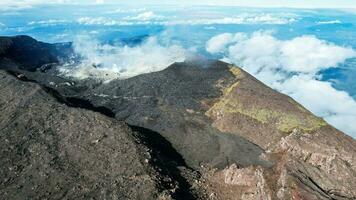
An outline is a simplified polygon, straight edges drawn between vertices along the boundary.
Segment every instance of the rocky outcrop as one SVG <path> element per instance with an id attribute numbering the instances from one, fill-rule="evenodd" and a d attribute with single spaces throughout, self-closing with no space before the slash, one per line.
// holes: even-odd
<path id="1" fill-rule="evenodd" d="M 266 183 L 266 179 L 264 177 L 264 172 L 263 168 L 258 167 L 254 167 L 242 168 L 240 169 L 234 164 L 228 168 L 223 171 L 224 183 L 229 186 L 234 186 L 244 188 L 245 191 L 242 194 L 240 198 L 243 199 L 258 199 L 271 200 L 271 194 Z"/>
<path id="2" fill-rule="evenodd" d="M 356 170 L 355 165 L 356 141 L 333 128 L 321 119 L 314 116 L 308 111 L 288 97 L 270 89 L 240 69 L 232 67 L 231 71 L 236 77 L 236 82 L 227 87 L 222 87 L 223 95 L 209 110 L 206 114 L 214 120 L 213 125 L 222 131 L 240 135 L 259 145 L 265 149 L 264 159 L 274 160 L 275 165 L 270 169 L 266 169 L 265 173 L 270 180 L 266 185 L 272 192 L 273 199 L 354 199 L 356 195 L 352 188 L 356 188 L 355 174 Z M 252 174 L 251 169 L 243 169 L 239 171 L 248 170 L 243 174 Z M 241 176 L 242 182 L 251 178 Z M 266 181 L 260 181 L 260 185 Z"/>
<path id="3" fill-rule="evenodd" d="M 356 158 L 354 154 L 355 150 L 355 141 L 348 138 L 342 135 L 336 130 L 330 127 L 325 127 L 325 128 L 312 135 L 296 131 L 290 135 L 281 139 L 276 148 L 271 151 L 274 152 L 284 152 L 291 159 L 299 161 L 303 166 L 310 173 L 309 178 L 313 179 L 313 182 L 319 186 L 325 193 L 336 199 L 341 199 L 346 198 L 353 199 L 356 195 L 354 189 L 356 186 L 356 181 L 354 177 L 356 176 L 356 169 L 355 164 Z M 301 167 L 292 162 L 286 165 L 293 170 L 296 170 Z"/>

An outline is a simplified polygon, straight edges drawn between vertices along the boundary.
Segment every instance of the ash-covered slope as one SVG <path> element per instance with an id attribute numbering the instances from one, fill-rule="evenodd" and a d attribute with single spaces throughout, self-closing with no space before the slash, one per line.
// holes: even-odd
<path id="1" fill-rule="evenodd" d="M 159 152 L 172 152 L 159 157 L 165 159 L 163 163 L 171 163 L 164 167 L 162 176 L 168 176 L 176 182 L 180 189 L 176 197 L 223 199 L 356 199 L 356 141 L 330 126 L 323 120 L 315 116 L 292 99 L 269 88 L 239 68 L 222 62 L 198 60 L 174 64 L 159 72 L 146 74 L 123 80 L 115 80 L 103 85 L 93 80 L 77 81 L 46 73 L 23 71 L 20 63 L 7 58 L 16 67 L 4 64 L 0 67 L 9 70 L 23 80 L 31 80 L 47 87 L 59 96 L 61 101 L 71 106 L 92 110 L 120 121 L 124 121 L 137 131 L 147 147 Z M 162 163 L 154 163 L 150 166 L 157 171 L 155 166 L 162 166 Z M 195 173 L 202 176 L 194 176 Z"/>
<path id="2" fill-rule="evenodd" d="M 1 199 L 86 199 L 90 198 L 103 199 L 155 199 L 162 195 L 165 189 L 159 179 L 159 174 L 144 160 L 149 160 L 150 149 L 141 144 L 134 133 L 125 123 L 114 120 L 95 112 L 69 107 L 60 103 L 35 83 L 21 82 L 7 73 L 0 72 L 0 108 L 1 112 L 0 119 L 0 143 L 1 147 L 0 154 L 0 193 Z"/>
<path id="3" fill-rule="evenodd" d="M 224 63 L 212 61 L 207 61 L 203 63 L 207 68 L 202 68 L 197 61 L 189 63 L 176 63 L 161 72 L 146 74 L 124 80 L 117 80 L 110 83 L 101 85 L 93 89 L 88 90 L 79 98 L 91 100 L 89 101 L 95 105 L 108 108 L 116 114 L 116 118 L 120 120 L 125 120 L 127 123 L 147 128 L 156 131 L 169 140 L 190 166 L 194 168 L 198 168 L 202 165 L 208 165 L 214 167 L 223 168 L 228 165 L 237 162 L 241 166 L 247 166 L 254 164 L 268 166 L 270 163 L 263 161 L 259 157 L 263 151 L 261 148 L 236 134 L 224 133 L 211 126 L 211 120 L 204 114 L 212 102 L 220 96 L 220 89 L 215 85 L 219 82 L 222 87 L 231 84 L 233 80 L 233 76 L 230 72 L 228 66 Z"/>

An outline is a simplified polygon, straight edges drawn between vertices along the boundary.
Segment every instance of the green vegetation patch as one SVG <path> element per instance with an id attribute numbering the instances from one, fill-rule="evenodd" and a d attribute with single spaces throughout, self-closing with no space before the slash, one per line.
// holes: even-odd
<path id="1" fill-rule="evenodd" d="M 295 129 L 303 130 L 303 132 L 310 133 L 328 124 L 322 119 L 312 115 L 308 113 L 299 113 L 295 114 L 281 111 L 277 110 L 272 110 L 265 107 L 261 107 L 258 105 L 249 106 L 245 106 L 238 102 L 238 99 L 232 97 L 234 95 L 230 95 L 238 86 L 240 82 L 236 82 L 229 87 L 228 87 L 223 90 L 223 95 L 220 100 L 216 103 L 207 111 L 206 115 L 212 118 L 218 118 L 228 113 L 230 114 L 237 113 L 241 114 L 256 120 L 263 124 L 267 124 L 273 126 L 281 132 L 290 133 Z M 242 71 L 235 67 L 231 70 L 233 74 L 241 77 Z M 301 110 L 302 107 L 298 104 L 294 103 L 294 106 L 298 106 Z M 306 111 L 304 108 L 302 110 Z"/>

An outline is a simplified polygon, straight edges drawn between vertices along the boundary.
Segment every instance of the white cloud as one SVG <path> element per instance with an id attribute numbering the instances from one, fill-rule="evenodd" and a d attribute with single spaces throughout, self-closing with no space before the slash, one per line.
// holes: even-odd
<path id="1" fill-rule="evenodd" d="M 206 48 L 208 52 L 213 53 L 222 53 L 226 48 L 226 46 L 237 41 L 243 38 L 239 38 L 241 37 L 245 37 L 245 35 L 243 34 L 237 34 L 225 33 L 216 36 L 210 39 L 207 43 Z"/>
<path id="2" fill-rule="evenodd" d="M 195 25 L 201 24 L 205 25 L 222 24 L 278 24 L 280 25 L 285 24 L 289 24 L 297 21 L 298 19 L 294 17 L 288 16 L 289 15 L 285 16 L 276 15 L 269 13 L 254 13 L 256 14 L 248 13 L 243 13 L 235 16 L 223 17 L 206 17 L 192 18 L 179 20 L 175 20 L 167 22 L 168 25 L 182 24 Z"/>
<path id="3" fill-rule="evenodd" d="M 209 40 L 206 45 L 206 50 L 211 53 L 218 53 L 224 50 L 225 50 L 226 46 L 227 45 L 233 42 L 233 34 L 229 33 L 223 33 L 225 34 L 221 34 L 214 37 Z"/>
<path id="4" fill-rule="evenodd" d="M 29 22 L 28 25 L 44 25 L 46 26 L 55 25 L 67 23 L 70 21 L 65 20 L 51 19 L 49 20 L 33 21 Z"/>
<path id="5" fill-rule="evenodd" d="M 258 14 L 244 13 L 234 16 L 229 17 L 217 16 L 212 17 L 208 16 L 203 17 L 189 16 L 183 16 L 182 18 L 178 18 L 174 16 L 167 17 L 162 15 L 157 14 L 151 11 L 146 11 L 140 13 L 135 16 L 130 16 L 124 17 L 120 19 L 114 19 L 106 17 L 82 17 L 76 20 L 79 24 L 88 25 L 104 25 L 108 26 L 119 25 L 203 25 L 226 24 L 288 24 L 297 21 L 296 16 L 292 16 L 286 13 L 280 15 L 286 15 L 284 16 L 274 15 L 267 13 Z M 139 9 L 127 9 L 125 12 L 132 13 L 139 12 Z M 120 9 L 115 12 L 124 12 L 122 9 Z M 110 11 L 111 14 L 114 11 Z M 208 28 L 212 28 L 211 26 Z"/>
<path id="6" fill-rule="evenodd" d="M 322 24 L 320 25 L 325 24 L 339 24 L 343 23 L 339 20 L 332 20 L 330 21 L 318 21 L 317 24 Z"/>
<path id="7" fill-rule="evenodd" d="M 207 26 L 205 27 L 204 28 L 204 29 L 209 30 L 216 30 L 216 27 L 212 26 Z"/>
<path id="8" fill-rule="evenodd" d="M 242 66 L 243 68 L 268 85 L 294 98 L 303 105 L 317 115 L 322 117 L 330 123 L 341 130 L 356 137 L 356 127 L 347 123 L 356 121 L 356 101 L 345 92 L 339 91 L 332 87 L 331 83 L 319 80 L 318 74 L 321 70 L 337 66 L 345 61 L 349 58 L 356 57 L 356 51 L 350 48 L 343 47 L 318 39 L 313 36 L 303 36 L 284 41 L 276 39 L 271 33 L 263 32 L 256 32 L 250 35 L 241 33 L 235 34 L 225 34 L 216 36 L 207 42 L 207 51 L 214 54 L 222 52 L 223 60 Z"/>
<path id="9" fill-rule="evenodd" d="M 81 17 L 76 20 L 78 24 L 85 25 L 93 25 L 112 26 L 122 26 L 141 25 L 146 25 L 155 24 L 163 25 L 166 23 L 153 21 L 148 20 L 136 21 L 132 21 L 134 20 L 126 18 L 123 20 L 115 20 L 111 18 L 103 17 Z"/>
<path id="10" fill-rule="evenodd" d="M 122 13 L 134 13 L 143 12 L 147 10 L 146 8 L 117 8 L 117 9 L 110 11 L 106 12 L 109 14 Z"/>
<path id="11" fill-rule="evenodd" d="M 128 22 L 122 21 L 114 20 L 110 18 L 102 17 L 82 17 L 78 19 L 77 18 L 77 23 L 84 25 L 102 25 L 106 26 L 121 25 L 133 25 L 133 24 Z"/>
<path id="12" fill-rule="evenodd" d="M 293 40 L 282 42 L 279 50 L 281 51 L 281 61 L 284 68 L 289 71 L 300 72 L 304 72 L 308 73 L 320 71 L 320 70 L 335 66 L 344 61 L 348 58 L 355 56 L 355 52 L 353 49 L 337 46 L 318 39 L 312 36 L 304 36 L 302 37 L 294 38 Z"/>
<path id="13" fill-rule="evenodd" d="M 0 4 L 0 10 L 3 11 L 10 11 L 15 12 L 20 10 L 29 9 L 33 7 L 30 5 L 24 4 L 4 5 Z"/>
<path id="14" fill-rule="evenodd" d="M 126 78 L 145 73 L 153 72 L 162 70 L 175 62 L 181 62 L 185 60 L 187 53 L 183 48 L 177 45 L 164 46 L 159 43 L 156 37 L 149 38 L 139 46 L 134 47 L 122 46 L 102 45 L 91 38 L 81 37 L 74 42 L 75 46 L 75 51 L 84 58 L 81 65 L 77 66 L 78 67 L 66 66 L 62 67 L 61 72 L 65 75 L 81 79 L 90 78 L 88 77 L 104 80 L 111 80 L 117 78 Z"/>
<path id="15" fill-rule="evenodd" d="M 177 1 L 169 0 L 164 1 L 152 0 L 148 1 L 144 0 L 118 1 L 119 0 L 105 0 L 105 3 L 116 4 L 124 4 L 140 6 L 145 4 L 164 5 L 195 5 L 232 6 L 255 7 L 282 7 L 305 8 L 355 8 L 355 4 L 354 0 L 340 0 L 336 1 L 326 0 L 312 0 L 314 1 L 306 0 L 301 0 L 297 1 L 293 0 L 271 0 L 267 1 L 259 0 L 248 0 L 250 1 L 242 0 L 208 0 L 202 1 L 182 0 L 177 3 Z M 72 3 L 91 4 L 103 0 L 16 0 L 18 1 L 10 0 L 1 0 L 0 5 L 3 4 L 7 5 L 17 3 L 37 4 L 60 3 Z"/>
<path id="16" fill-rule="evenodd" d="M 158 15 L 151 11 L 149 11 L 141 13 L 136 16 L 132 17 L 126 17 L 125 20 L 134 20 L 143 21 L 156 20 L 160 20 L 165 19 L 165 17 L 161 15 Z"/>
<path id="17" fill-rule="evenodd" d="M 28 7 L 32 5 L 45 4 L 59 4 L 66 3 L 70 3 L 73 1 L 67 0 L 15 0 L 17 1 L 11 0 L 1 0 L 0 3 L 0 5 L 5 6 L 22 7 Z"/>

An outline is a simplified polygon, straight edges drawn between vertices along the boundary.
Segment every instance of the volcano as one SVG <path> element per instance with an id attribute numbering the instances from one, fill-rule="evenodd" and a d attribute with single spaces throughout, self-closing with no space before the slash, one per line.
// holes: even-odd
<path id="1" fill-rule="evenodd" d="M 313 114 L 291 98 L 268 87 L 240 68 L 220 61 L 196 59 L 174 64 L 161 71 L 139 75 L 131 78 L 113 80 L 107 83 L 94 80 L 77 80 L 61 76 L 55 68 L 75 56 L 70 43 L 62 44 L 48 44 L 37 41 L 27 36 L 0 37 L 0 124 L 1 164 L 0 195 L 5 199 L 267 199 L 356 199 L 356 141 Z"/>

